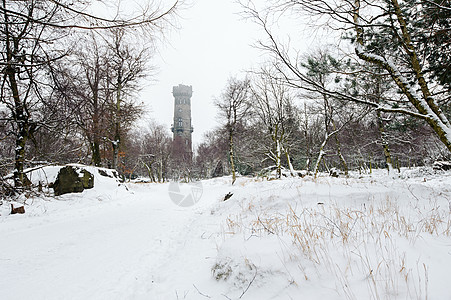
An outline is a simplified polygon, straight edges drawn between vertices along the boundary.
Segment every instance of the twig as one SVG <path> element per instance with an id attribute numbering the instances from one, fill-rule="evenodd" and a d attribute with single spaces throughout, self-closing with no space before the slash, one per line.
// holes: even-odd
<path id="1" fill-rule="evenodd" d="M 211 298 L 211 296 L 204 294 L 201 292 L 200 292 L 198 288 L 193 284 L 193 285 L 199 294 L 205 297 L 210 298 Z"/>
<path id="2" fill-rule="evenodd" d="M 407 188 L 411 195 L 418 201 L 420 201 L 420 200 L 413 192 L 410 185 L 407 185 Z"/>
<path id="3" fill-rule="evenodd" d="M 258 216 L 258 220 L 261 225 L 262 225 L 265 230 L 272 234 L 276 234 L 274 232 L 267 228 L 264 224 L 260 219 Z"/>
<path id="4" fill-rule="evenodd" d="M 255 269 L 255 273 L 254 276 L 247 287 L 243 292 L 239 298 L 240 300 L 248 290 L 249 289 L 251 285 L 254 281 L 257 275 L 257 269 L 255 265 L 254 264 Z"/>

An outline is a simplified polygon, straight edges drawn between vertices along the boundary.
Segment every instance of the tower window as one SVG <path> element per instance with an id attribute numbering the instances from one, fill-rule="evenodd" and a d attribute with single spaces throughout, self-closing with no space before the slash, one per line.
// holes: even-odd
<path id="1" fill-rule="evenodd" d="M 181 127 L 182 127 L 183 124 L 182 119 L 183 118 L 179 118 L 178 121 L 178 126 Z"/>

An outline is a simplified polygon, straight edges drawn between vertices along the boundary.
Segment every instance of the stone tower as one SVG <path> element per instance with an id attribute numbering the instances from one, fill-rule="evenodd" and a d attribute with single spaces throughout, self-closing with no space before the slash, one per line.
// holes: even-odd
<path id="1" fill-rule="evenodd" d="M 173 154 L 177 156 L 179 159 L 188 160 L 192 160 L 192 136 L 193 128 L 191 124 L 191 106 L 192 86 L 187 86 L 181 84 L 173 87 L 174 105 L 174 114 L 173 125 L 171 129 L 173 133 Z"/>

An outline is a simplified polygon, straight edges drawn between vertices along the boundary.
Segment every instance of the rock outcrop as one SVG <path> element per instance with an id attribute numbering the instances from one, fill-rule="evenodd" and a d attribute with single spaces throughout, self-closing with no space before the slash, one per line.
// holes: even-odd
<path id="1" fill-rule="evenodd" d="M 81 192 L 85 189 L 89 189 L 94 187 L 94 176 L 89 171 L 72 166 L 67 166 L 62 168 L 61 168 L 55 181 L 52 187 L 53 187 L 55 196 L 62 195 L 68 193 Z"/>

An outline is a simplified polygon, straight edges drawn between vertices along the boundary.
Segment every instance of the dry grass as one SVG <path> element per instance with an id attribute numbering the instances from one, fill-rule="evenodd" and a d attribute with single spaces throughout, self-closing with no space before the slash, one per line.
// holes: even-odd
<path id="1" fill-rule="evenodd" d="M 398 242 L 413 246 L 422 238 L 428 235 L 436 237 L 444 236 L 449 238 L 451 225 L 451 213 L 430 199 L 423 208 L 415 207 L 419 204 L 413 200 L 408 206 L 399 207 L 397 199 L 387 197 L 384 202 L 378 203 L 370 199 L 359 209 L 344 207 L 337 204 L 329 205 L 321 205 L 299 209 L 289 207 L 286 213 L 276 213 L 256 212 L 250 201 L 248 207 L 243 206 L 244 214 L 227 217 L 226 234 L 242 233 L 262 237 L 269 235 L 289 235 L 298 252 L 286 254 L 299 262 L 299 271 L 307 282 L 310 278 L 303 263 L 305 259 L 316 268 L 319 277 L 325 270 L 334 278 L 337 292 L 349 299 L 360 299 L 355 293 L 356 279 L 363 279 L 367 286 L 367 295 L 372 299 L 392 299 L 399 295 L 404 295 L 409 299 L 427 299 L 428 267 L 419 261 L 409 261 L 405 252 Z"/>

